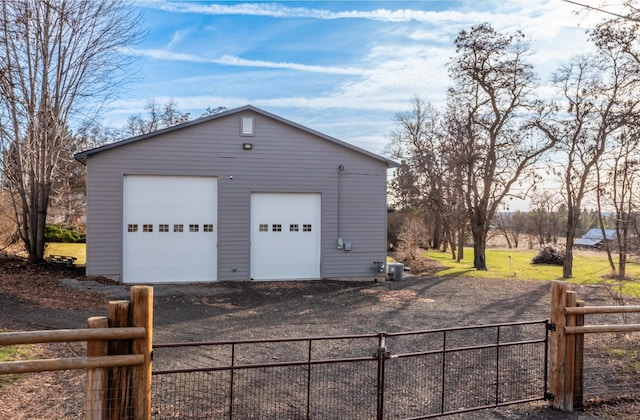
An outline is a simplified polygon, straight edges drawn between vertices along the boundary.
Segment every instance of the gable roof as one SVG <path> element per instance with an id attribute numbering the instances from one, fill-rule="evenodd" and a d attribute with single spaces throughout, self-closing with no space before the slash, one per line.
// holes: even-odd
<path id="1" fill-rule="evenodd" d="M 157 136 L 221 118 L 235 114 L 250 111 L 275 120 L 316 136 L 328 141 L 386 163 L 388 167 L 397 167 L 400 165 L 396 162 L 353 145 L 314 130 L 291 121 L 251 105 L 247 105 L 242 107 L 237 108 L 209 116 L 202 117 L 191 121 L 138 136 L 125 139 L 99 147 L 80 152 L 75 154 L 73 158 L 86 165 L 86 160 L 91 156 L 98 153 Z"/>
<path id="2" fill-rule="evenodd" d="M 592 228 L 583 235 L 582 239 L 603 240 L 603 236 L 601 228 Z M 612 240 L 615 238 L 616 233 L 616 229 L 605 229 L 605 235 L 607 239 Z"/>
<path id="3" fill-rule="evenodd" d="M 597 245 L 603 241 L 604 239 L 601 228 L 592 228 L 584 234 L 581 238 L 574 241 L 574 245 L 583 246 L 593 246 Z M 605 235 L 608 240 L 614 240 L 616 233 L 615 229 L 605 229 Z"/>

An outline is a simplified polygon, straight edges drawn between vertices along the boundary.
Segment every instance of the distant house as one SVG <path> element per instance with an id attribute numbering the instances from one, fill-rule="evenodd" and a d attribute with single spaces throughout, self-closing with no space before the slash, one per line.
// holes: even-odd
<path id="1" fill-rule="evenodd" d="M 616 237 L 616 233 L 615 229 L 606 229 L 605 232 L 606 238 L 604 237 L 600 228 L 592 228 L 585 233 L 582 237 L 574 242 L 574 246 L 578 247 L 596 249 L 602 248 L 605 244 L 605 240 L 612 244 Z"/>
<path id="2" fill-rule="evenodd" d="M 87 166 L 87 274 L 107 276 L 128 283 L 186 282 L 288 279 L 362 278 L 381 276 L 378 266 L 386 260 L 387 169 L 398 165 L 387 159 L 249 105 L 76 154 L 75 158 Z"/>

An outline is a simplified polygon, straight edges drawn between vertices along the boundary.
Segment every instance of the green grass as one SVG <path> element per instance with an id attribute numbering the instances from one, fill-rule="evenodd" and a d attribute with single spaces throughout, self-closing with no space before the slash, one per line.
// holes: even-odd
<path id="1" fill-rule="evenodd" d="M 538 250 L 522 250 L 490 249 L 486 250 L 487 271 L 478 271 L 473 268 L 473 260 L 474 256 L 472 248 L 464 248 L 465 259 L 459 263 L 452 259 L 450 252 L 444 253 L 433 250 L 426 251 L 426 257 L 439 262 L 445 269 L 439 272 L 437 276 L 461 276 L 485 278 L 512 278 L 530 280 L 562 280 L 562 266 L 538 264 L 531 264 L 532 258 L 537 254 Z M 596 255 L 592 252 L 582 254 L 579 250 L 574 252 L 573 275 L 569 282 L 577 284 L 592 284 L 605 283 L 616 284 L 616 282 L 603 277 L 611 273 L 606 254 Z M 625 281 L 623 287 L 623 293 L 633 296 L 640 296 L 640 263 L 627 263 L 626 275 L 633 281 Z"/>
<path id="2" fill-rule="evenodd" d="M 32 345 L 18 345 L 14 346 L 0 346 L 0 362 L 6 361 L 23 360 L 28 360 L 34 358 Z M 14 374 L 10 375 L 0 375 L 0 390 L 5 385 L 19 379 L 21 375 Z"/>
<path id="3" fill-rule="evenodd" d="M 55 255 L 72 256 L 77 258 L 76 263 L 78 265 L 86 264 L 86 244 L 80 243 L 48 243 L 45 250 L 45 257 L 49 255 Z"/>

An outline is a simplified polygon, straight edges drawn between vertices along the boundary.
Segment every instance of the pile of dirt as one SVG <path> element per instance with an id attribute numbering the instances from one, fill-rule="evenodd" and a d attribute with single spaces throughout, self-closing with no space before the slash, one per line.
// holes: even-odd
<path id="1" fill-rule="evenodd" d="M 61 283 L 60 279 L 76 279 L 82 281 L 88 280 L 83 267 L 69 267 L 62 265 L 43 262 L 37 264 L 20 257 L 5 255 L 0 257 L 0 293 L 24 301 L 31 302 L 41 307 L 59 309 L 84 309 L 103 308 L 106 300 L 105 295 L 93 292 L 79 291 Z M 91 276 L 90 280 L 108 284 L 117 284 L 109 279 Z"/>

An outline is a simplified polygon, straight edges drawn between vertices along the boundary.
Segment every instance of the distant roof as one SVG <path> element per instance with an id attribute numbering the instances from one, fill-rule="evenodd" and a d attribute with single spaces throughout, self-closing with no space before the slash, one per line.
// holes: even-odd
<path id="1" fill-rule="evenodd" d="M 584 234 L 581 239 L 590 240 L 596 240 L 600 241 L 604 239 L 601 228 L 592 228 Z M 616 229 L 606 229 L 605 232 L 606 237 L 609 241 L 615 239 L 616 233 Z"/>
<path id="2" fill-rule="evenodd" d="M 85 164 L 88 157 L 95 154 L 142 140 L 188 127 L 217 119 L 241 112 L 250 111 L 254 112 L 322 138 L 336 144 L 363 154 L 375 159 L 386 163 L 390 167 L 399 167 L 398 163 L 389 159 L 335 138 L 301 125 L 251 105 L 247 105 L 242 107 L 237 108 L 212 115 L 200 118 L 160 130 L 115 142 L 99 147 L 80 152 L 74 155 L 75 159 Z"/>
<path id="3" fill-rule="evenodd" d="M 602 239 L 589 239 L 581 238 L 574 241 L 574 245 L 577 246 L 594 246 L 602 242 Z"/>

